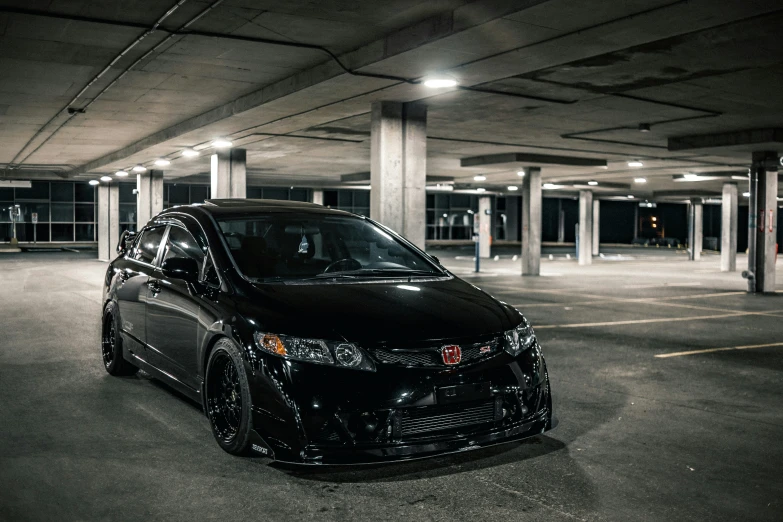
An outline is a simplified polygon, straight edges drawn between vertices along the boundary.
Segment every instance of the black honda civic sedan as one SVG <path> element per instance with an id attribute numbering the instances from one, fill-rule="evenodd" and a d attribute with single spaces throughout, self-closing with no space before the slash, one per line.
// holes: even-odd
<path id="1" fill-rule="evenodd" d="M 152 219 L 137 235 L 124 235 L 118 246 L 119 256 L 108 266 L 103 297 L 102 356 L 106 370 L 113 375 L 130 375 L 141 369 L 202 404 L 219 446 L 235 455 L 262 455 L 293 463 L 334 464 L 403 460 L 465 450 L 529 437 L 553 428 L 552 402 L 546 365 L 532 327 L 519 311 L 449 273 L 439 262 L 387 228 L 367 218 L 313 204 L 270 200 L 211 200 L 202 204 L 169 208 Z"/>

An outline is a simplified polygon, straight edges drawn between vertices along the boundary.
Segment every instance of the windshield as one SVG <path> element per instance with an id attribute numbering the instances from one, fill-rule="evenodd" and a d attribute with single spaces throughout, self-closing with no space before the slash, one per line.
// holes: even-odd
<path id="1" fill-rule="evenodd" d="M 443 275 L 441 271 L 424 257 L 380 228 L 363 219 L 351 217 L 290 213 L 279 213 L 237 218 L 218 219 L 218 223 L 236 263 L 246 277 L 261 281 L 316 278 L 403 277 Z"/>

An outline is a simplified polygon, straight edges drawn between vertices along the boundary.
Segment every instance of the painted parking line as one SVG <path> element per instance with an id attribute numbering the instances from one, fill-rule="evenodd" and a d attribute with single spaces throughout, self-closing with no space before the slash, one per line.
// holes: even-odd
<path id="1" fill-rule="evenodd" d="M 654 323 L 663 322 L 676 322 L 706 320 L 722 318 L 758 315 L 768 315 L 768 312 L 738 312 L 736 313 L 730 313 L 688 317 L 660 318 L 635 320 L 615 321 L 588 323 L 580 323 L 545 325 L 536 326 L 534 330 L 564 328 L 579 328 L 590 327 L 613 326 Z"/>
<path id="2" fill-rule="evenodd" d="M 630 285 L 626 285 L 622 288 L 629 289 L 644 289 L 653 288 L 676 287 L 681 287 L 700 286 L 703 284 L 700 282 L 685 282 L 681 283 L 658 283 L 652 284 Z"/>
<path id="3" fill-rule="evenodd" d="M 666 358 L 684 356 L 701 354 L 728 351 L 754 349 L 772 347 L 779 347 L 783 346 L 783 342 L 776 343 L 772 343 L 753 345 L 749 345 L 729 347 L 713 348 L 667 353 L 653 355 L 657 358 Z"/>
<path id="4" fill-rule="evenodd" d="M 725 292 L 709 293 L 681 296 L 650 297 L 648 298 L 614 298 L 605 296 L 601 299 L 596 299 L 585 301 L 566 303 L 561 302 L 553 303 L 527 303 L 513 304 L 514 307 L 552 307 L 610 303 L 619 302 L 638 303 L 642 304 L 651 303 L 655 304 L 666 301 L 690 299 L 709 298 L 738 295 L 747 295 L 746 291 L 737 291 L 733 292 Z M 572 294 L 575 295 L 587 296 L 587 294 Z M 735 310 L 715 309 L 716 310 L 734 311 Z"/>

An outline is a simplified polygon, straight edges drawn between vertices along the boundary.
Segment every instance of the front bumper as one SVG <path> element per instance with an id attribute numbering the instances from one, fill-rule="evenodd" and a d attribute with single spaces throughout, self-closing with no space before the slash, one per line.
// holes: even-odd
<path id="1" fill-rule="evenodd" d="M 554 427 L 551 396 L 545 362 L 537 345 L 516 357 L 502 353 L 476 364 L 446 369 L 403 368 L 379 365 L 376 372 L 348 370 L 274 359 L 257 372 L 254 398 L 254 426 L 268 448 L 258 452 L 268 456 L 272 452 L 278 461 L 306 464 L 351 464 L 406 460 L 463 451 L 534 436 Z"/>

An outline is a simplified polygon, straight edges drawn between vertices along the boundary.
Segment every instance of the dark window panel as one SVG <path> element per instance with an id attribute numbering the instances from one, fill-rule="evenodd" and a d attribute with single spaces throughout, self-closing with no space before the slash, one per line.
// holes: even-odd
<path id="1" fill-rule="evenodd" d="M 284 188 L 263 188 L 264 199 L 283 200 L 288 200 L 289 198 L 288 189 Z"/>
<path id="2" fill-rule="evenodd" d="M 95 222 L 95 205 L 91 204 L 75 204 L 75 222 Z"/>
<path id="3" fill-rule="evenodd" d="M 122 203 L 119 206 L 119 219 L 120 223 L 135 223 L 137 219 L 136 208 L 136 204 Z"/>
<path id="4" fill-rule="evenodd" d="M 23 203 L 19 203 L 21 211 L 20 221 L 32 223 L 32 213 L 38 213 L 38 222 L 49 222 L 49 203 Z"/>
<path id="5" fill-rule="evenodd" d="M 71 203 L 51 203 L 51 222 L 74 222 L 74 203 L 70 202 Z"/>
<path id="6" fill-rule="evenodd" d="M 49 200 L 49 181 L 33 181 L 30 188 L 15 188 L 15 197 L 17 200 L 22 199 L 42 199 Z"/>
<path id="7" fill-rule="evenodd" d="M 338 203 L 338 190 L 323 190 L 323 200 L 324 206 L 331 207 L 336 207 Z"/>
<path id="8" fill-rule="evenodd" d="M 453 208 L 465 208 L 463 209 L 471 208 L 471 196 L 468 194 L 452 194 L 450 195 L 443 195 L 447 197 L 450 196 L 450 207 Z"/>
<path id="9" fill-rule="evenodd" d="M 290 199 L 294 201 L 310 202 L 309 193 L 309 189 L 291 189 L 290 194 Z"/>
<path id="10" fill-rule="evenodd" d="M 49 223 L 40 223 L 35 226 L 36 232 L 35 240 L 39 242 L 43 241 L 48 242 L 49 240 Z"/>
<path id="11" fill-rule="evenodd" d="M 14 189 L 12 188 L 0 188 L 0 200 L 4 200 L 6 201 L 11 200 L 11 202 L 14 198 Z"/>
<path id="12" fill-rule="evenodd" d="M 370 191 L 354 191 L 354 206 L 359 207 L 370 207 Z"/>
<path id="13" fill-rule="evenodd" d="M 136 187 L 136 183 L 119 183 L 119 199 L 120 203 L 137 203 L 137 198 L 133 191 Z"/>
<path id="14" fill-rule="evenodd" d="M 263 189 L 259 187 L 247 187 L 246 191 L 247 197 L 247 198 L 252 199 L 263 199 Z"/>
<path id="15" fill-rule="evenodd" d="M 75 237 L 76 241 L 95 241 L 95 225 L 91 224 L 76 224 L 75 227 Z"/>
<path id="16" fill-rule="evenodd" d="M 168 188 L 169 194 L 168 201 L 171 206 L 177 205 L 190 204 L 190 195 L 189 186 L 186 184 L 177 184 L 175 185 L 169 185 Z"/>
<path id="17" fill-rule="evenodd" d="M 75 202 L 94 202 L 96 198 L 95 195 L 95 191 L 94 187 L 90 185 L 87 181 L 75 183 L 74 187 L 75 191 Z"/>
<path id="18" fill-rule="evenodd" d="M 0 201 L 0 223 L 11 223 L 10 213 L 9 209 L 15 204 L 11 201 Z"/>
<path id="19" fill-rule="evenodd" d="M 191 185 L 190 190 L 190 203 L 203 203 L 205 199 L 209 199 L 209 187 L 200 185 Z"/>
<path id="20" fill-rule="evenodd" d="M 52 241 L 74 241 L 74 224 L 52 224 L 51 227 Z"/>
<path id="21" fill-rule="evenodd" d="M 339 190 L 339 200 L 338 207 L 342 209 L 346 209 L 350 210 L 353 205 L 353 191 L 345 190 Z"/>
<path id="22" fill-rule="evenodd" d="M 434 208 L 435 202 L 435 195 L 433 194 L 427 194 L 426 197 L 426 205 L 427 209 Z"/>
<path id="23" fill-rule="evenodd" d="M 68 202 L 72 203 L 74 200 L 74 183 L 70 182 L 51 182 L 51 201 Z"/>

